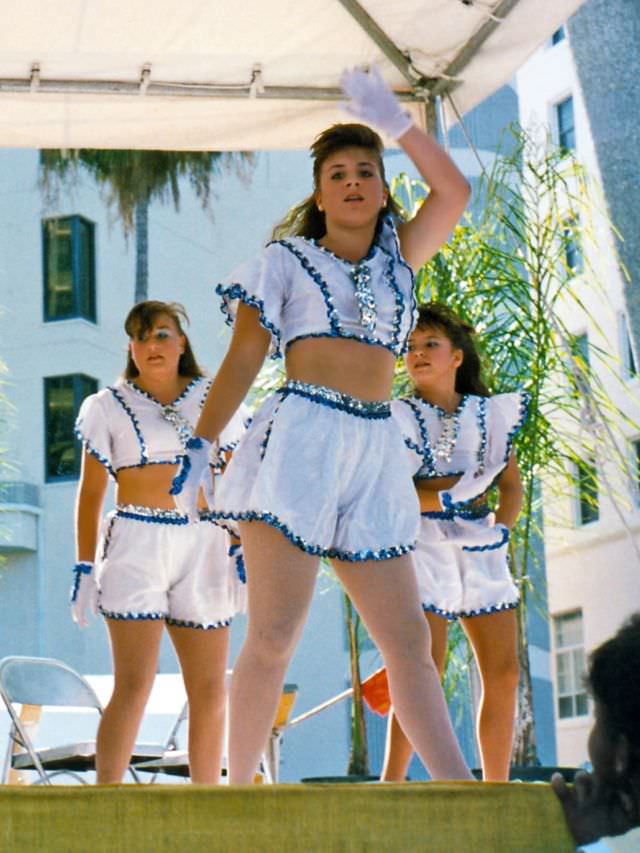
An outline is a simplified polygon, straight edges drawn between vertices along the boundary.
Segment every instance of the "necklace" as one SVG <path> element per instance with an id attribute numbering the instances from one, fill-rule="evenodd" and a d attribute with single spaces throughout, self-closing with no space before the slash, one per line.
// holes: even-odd
<path id="1" fill-rule="evenodd" d="M 451 464 L 459 433 L 460 427 L 460 412 L 458 407 L 454 412 L 446 412 L 442 410 L 437 410 L 441 425 L 441 431 L 433 449 L 433 455 L 436 460 L 441 460 L 449 464 Z"/>
<path id="2" fill-rule="evenodd" d="M 177 432 L 180 441 L 184 447 L 193 435 L 193 425 L 181 414 L 174 402 L 173 404 L 162 406 L 161 411 L 163 418 L 171 424 Z"/>
<path id="3" fill-rule="evenodd" d="M 361 325 L 371 334 L 375 331 L 377 320 L 377 307 L 375 297 L 369 283 L 371 279 L 371 271 L 367 264 L 360 262 L 352 267 L 349 273 L 351 279 L 355 287 L 355 293 L 359 311 Z"/>

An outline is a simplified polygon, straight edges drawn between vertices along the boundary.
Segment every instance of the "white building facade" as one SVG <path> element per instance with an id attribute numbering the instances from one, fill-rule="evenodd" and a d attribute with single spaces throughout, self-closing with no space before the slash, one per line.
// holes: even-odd
<path id="1" fill-rule="evenodd" d="M 587 311 L 583 313 L 573 308 L 563 317 L 593 376 L 598 376 L 622 416 L 596 427 L 604 434 L 611 430 L 616 436 L 617 451 L 593 451 L 593 429 L 584 418 L 582 429 L 575 434 L 578 445 L 584 443 L 584 465 L 574 494 L 552 499 L 548 483 L 545 492 L 545 554 L 552 639 L 552 667 L 558 764 L 577 767 L 588 760 L 587 739 L 592 723 L 592 708 L 581 679 L 589 652 L 612 635 L 629 614 L 640 609 L 640 504 L 639 500 L 640 434 L 640 381 L 629 338 L 629 324 L 625 306 L 623 274 L 616 256 L 615 237 L 604 213 L 595 211 L 593 221 L 593 240 L 567 248 L 566 266 L 574 270 L 574 282 Z M 555 142 L 573 151 L 597 184 L 600 173 L 589 122 L 598 118 L 587 114 L 572 56 L 570 39 L 563 28 L 521 68 L 517 77 L 521 124 L 536 133 L 541 127 L 549 130 Z M 604 358 L 588 355 L 603 352 Z"/>

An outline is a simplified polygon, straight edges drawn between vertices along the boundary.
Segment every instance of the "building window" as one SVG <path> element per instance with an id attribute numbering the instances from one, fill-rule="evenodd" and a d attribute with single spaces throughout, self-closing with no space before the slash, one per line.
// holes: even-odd
<path id="1" fill-rule="evenodd" d="M 564 41 L 566 36 L 565 31 L 563 26 L 562 26 L 554 32 L 551 37 L 551 45 L 554 46 L 562 41 Z"/>
<path id="2" fill-rule="evenodd" d="M 574 150 L 576 146 L 575 134 L 574 111 L 573 99 L 571 96 L 555 105 L 555 111 L 558 145 L 565 150 Z"/>
<path id="3" fill-rule="evenodd" d="M 572 392 L 574 396 L 584 396 L 588 394 L 590 390 L 590 369 L 589 340 L 587 332 L 572 336 L 570 342 L 572 361 L 570 378 L 569 380 Z"/>
<path id="4" fill-rule="evenodd" d="M 584 269 L 583 257 L 580 244 L 579 219 L 572 218 L 565 221 L 563 232 L 563 236 L 564 256 L 567 269 L 570 275 L 574 276 L 580 274 Z"/>
<path id="5" fill-rule="evenodd" d="M 636 439 L 631 442 L 632 454 L 631 462 L 632 482 L 632 491 L 635 503 L 640 506 L 640 439 Z"/>
<path id="6" fill-rule="evenodd" d="M 637 369 L 631 341 L 626 314 L 622 313 L 619 316 L 619 330 L 621 359 L 623 371 L 623 378 L 630 379 L 637 375 Z"/>
<path id="7" fill-rule="evenodd" d="M 588 711 L 587 695 L 583 680 L 585 665 L 583 630 L 583 622 L 581 610 L 553 618 L 554 628 L 556 676 L 557 709 L 558 717 L 563 719 L 587 715 Z"/>
<path id="8" fill-rule="evenodd" d="M 96 322 L 95 263 L 95 225 L 83 217 L 74 215 L 67 217 L 45 219 L 42 224 L 44 293 L 44 320 L 51 321 L 80 318 Z"/>
<path id="9" fill-rule="evenodd" d="M 80 472 L 81 446 L 74 436 L 74 425 L 81 403 L 85 397 L 97 391 L 98 384 L 96 380 L 83 374 L 74 374 L 65 376 L 45 377 L 44 383 L 45 427 L 45 481 L 50 482 L 77 478 Z"/>
<path id="10" fill-rule="evenodd" d="M 588 460 L 580 460 L 577 464 L 578 506 L 578 521 L 580 525 L 585 525 L 593 522 L 599 520 L 599 496 L 597 472 L 595 462 L 592 458 Z"/>

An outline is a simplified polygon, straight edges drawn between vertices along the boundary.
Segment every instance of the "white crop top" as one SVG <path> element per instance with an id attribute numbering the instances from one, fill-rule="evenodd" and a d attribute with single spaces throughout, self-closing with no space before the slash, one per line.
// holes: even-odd
<path id="1" fill-rule="evenodd" d="M 75 431 L 85 450 L 97 458 L 115 479 L 123 468 L 141 467 L 152 464 L 179 464 L 185 445 L 192 434 L 211 383 L 211 379 L 202 377 L 192 380 L 178 398 L 168 405 L 164 405 L 129 380 L 119 380 L 115 384 L 87 397 L 83 402 L 76 421 Z M 223 453 L 234 448 L 244 432 L 248 409 L 242 405 L 212 448 L 211 464 L 215 466 L 221 462 Z"/>
<path id="2" fill-rule="evenodd" d="M 526 392 L 514 392 L 487 397 L 464 395 L 455 413 L 449 414 L 439 407 L 431 404 L 417 396 L 392 401 L 391 407 L 409 452 L 415 477 L 422 479 L 461 475 L 470 470 L 480 473 L 494 471 L 496 477 L 509 461 L 514 437 L 526 420 L 530 398 Z"/>
<path id="3" fill-rule="evenodd" d="M 222 307 L 229 325 L 233 324 L 240 301 L 258 308 L 261 325 L 271 333 L 271 356 L 278 357 L 292 342 L 309 337 L 333 337 L 354 339 L 387 348 L 397 357 L 405 351 L 407 339 L 415 324 L 416 309 L 413 272 L 401 255 L 396 231 L 391 219 L 386 218 L 367 256 L 357 263 L 341 259 L 312 239 L 293 237 L 269 243 L 261 254 L 237 268 L 227 280 L 217 286 L 216 291 L 222 298 Z M 363 287 L 373 298 L 373 322 L 365 325 L 361 310 L 362 294 L 356 292 Z"/>

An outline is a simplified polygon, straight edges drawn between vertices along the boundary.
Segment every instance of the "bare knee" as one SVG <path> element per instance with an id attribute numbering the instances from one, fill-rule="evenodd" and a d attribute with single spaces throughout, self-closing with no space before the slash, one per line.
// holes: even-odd
<path id="1" fill-rule="evenodd" d="M 392 661 L 406 662 L 411 661 L 415 664 L 430 668 L 436 669 L 431 652 L 430 634 L 428 626 L 421 613 L 417 612 L 414 618 L 410 617 L 403 623 L 401 630 L 390 632 L 379 644 L 387 665 Z"/>
<path id="2" fill-rule="evenodd" d="M 195 682 L 191 681 L 184 683 L 191 712 L 198 708 L 203 708 L 212 713 L 216 713 L 224 710 L 226 698 L 225 683 L 224 678 L 218 678 L 214 675 L 200 678 Z"/>
<path id="3" fill-rule="evenodd" d="M 125 675 L 116 675 L 113 688 L 113 693 L 111 697 L 110 703 L 125 703 L 130 706 L 136 707 L 145 706 L 153 685 L 153 679 L 143 673 L 133 672 L 129 672 Z"/>
<path id="4" fill-rule="evenodd" d="M 263 666 L 286 664 L 291 657 L 297 644 L 301 628 L 296 621 L 286 618 L 257 626 L 250 625 L 244 651 L 259 659 Z"/>
<path id="5" fill-rule="evenodd" d="M 518 686 L 520 675 L 520 669 L 517 657 L 509 655 L 509 656 L 500 657 L 490 661 L 481 668 L 481 675 L 484 686 L 502 691 L 515 691 Z"/>

